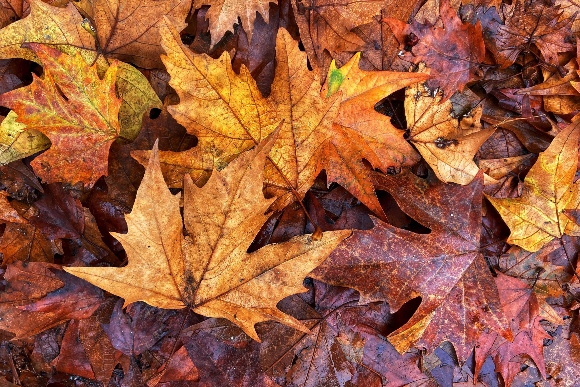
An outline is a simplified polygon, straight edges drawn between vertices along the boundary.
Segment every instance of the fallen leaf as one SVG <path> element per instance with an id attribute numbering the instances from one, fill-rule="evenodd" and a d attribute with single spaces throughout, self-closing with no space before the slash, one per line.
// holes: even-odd
<path id="1" fill-rule="evenodd" d="M 576 235 L 580 233 L 580 227 L 561 212 L 567 209 L 576 209 L 580 204 L 578 185 L 573 182 L 578 160 L 578 141 L 580 134 L 577 122 L 571 124 L 556 136 L 546 151 L 542 152 L 524 180 L 524 189 L 521 197 L 500 199 L 489 197 L 487 198 L 499 212 L 511 231 L 508 243 L 515 244 L 531 252 L 536 252 L 554 238 L 561 238 L 564 234 L 571 235 Z"/>
<path id="2" fill-rule="evenodd" d="M 461 121 L 451 114 L 452 103 L 448 100 L 444 102 L 442 96 L 438 93 L 435 97 L 423 84 L 418 84 L 407 89 L 405 93 L 405 113 L 410 133 L 410 140 L 417 148 L 425 160 L 433 169 L 438 178 L 444 182 L 452 182 L 464 185 L 470 183 L 478 173 L 479 169 L 473 160 L 475 154 L 481 146 L 494 131 L 494 129 L 483 129 L 480 120 L 482 112 L 481 107 L 473 110 L 470 117 L 464 117 Z"/>
<path id="3" fill-rule="evenodd" d="M 546 7 L 539 3 L 525 3 L 521 0 L 517 0 L 512 14 L 507 17 L 504 25 L 500 25 L 497 31 L 497 47 L 496 60 L 501 67 L 505 68 L 514 63 L 521 52 L 530 50 L 532 44 L 540 51 L 544 62 L 558 67 L 558 53 L 574 50 L 574 45 L 565 40 L 571 33 L 570 29 L 572 18 L 560 20 L 562 12 L 558 6 Z"/>
<path id="4" fill-rule="evenodd" d="M 281 298 L 302 291 L 302 278 L 317 266 L 350 231 L 326 232 L 320 241 L 314 241 L 308 234 L 278 245 L 269 245 L 251 254 L 245 253 L 267 216 L 263 214 L 275 199 L 264 199 L 262 192 L 262 173 L 267 154 L 272 144 L 272 138 L 267 146 L 261 146 L 237 159 L 221 172 L 215 171 L 204 188 L 197 188 L 187 177 L 185 182 L 184 203 L 184 223 L 189 235 L 185 239 L 182 233 L 183 223 L 179 210 L 179 197 L 171 195 L 163 180 L 155 147 L 138 193 L 132 213 L 126 216 L 129 234 L 115 234 L 128 251 L 129 264 L 122 268 L 66 268 L 67 271 L 124 298 L 126 305 L 141 300 L 153 306 L 171 309 L 190 307 L 196 312 L 205 316 L 226 318 L 237 324 L 251 337 L 259 340 L 253 325 L 258 322 L 274 319 L 302 330 L 307 329 L 295 319 L 279 311 L 275 306 Z"/>
<path id="5" fill-rule="evenodd" d="M 115 85 L 117 68 L 115 64 L 110 67 L 101 81 L 97 75 L 96 66 L 89 67 L 78 53 L 74 58 L 49 47 L 30 43 L 31 48 L 41 60 L 44 66 L 44 78 L 35 78 L 30 86 L 18 89 L 0 96 L 0 103 L 13 109 L 19 116 L 19 121 L 28 127 L 44 133 L 51 141 L 51 148 L 33 161 L 32 165 L 38 175 L 47 182 L 64 181 L 72 183 L 80 182 L 91 187 L 99 177 L 107 174 L 107 161 L 110 144 L 118 137 L 120 131 L 118 117 L 121 100 L 116 97 Z"/>
<path id="6" fill-rule="evenodd" d="M 50 147 L 50 140 L 43 134 L 33 129 L 28 131 L 25 125 L 17 121 L 17 115 L 12 110 L 0 124 L 0 166 L 26 157 L 42 151 Z"/>
<path id="7" fill-rule="evenodd" d="M 269 20 L 269 14 L 268 10 L 270 1 L 277 4 L 277 0 L 253 0 L 241 2 L 234 0 L 202 0 L 195 6 L 204 5 L 210 6 L 205 18 L 209 19 L 209 27 L 212 32 L 211 45 L 214 46 L 224 35 L 228 30 L 232 30 L 234 23 L 238 23 L 238 17 L 240 18 L 250 41 L 252 40 L 253 28 L 257 13 L 259 13 L 268 24 Z"/>
<path id="8" fill-rule="evenodd" d="M 427 86 L 431 89 L 439 88 L 443 90 L 444 97 L 441 102 L 445 102 L 455 91 L 462 92 L 467 83 L 480 78 L 484 71 L 479 67 L 484 60 L 485 50 L 481 25 L 478 21 L 475 25 L 468 23 L 462 23 L 455 11 L 450 5 L 448 0 L 441 0 L 439 12 L 444 28 L 421 24 L 414 21 L 411 25 L 394 18 L 382 19 L 387 22 L 398 40 L 404 59 L 417 64 L 424 62 L 430 70 L 431 79 L 427 81 Z"/>
<path id="9" fill-rule="evenodd" d="M 435 349 L 443 339 L 453 342 L 461 361 L 467 358 L 485 326 L 509 337 L 492 278 L 479 253 L 481 213 L 482 177 L 477 178 L 467 186 L 449 185 L 439 182 L 431 175 L 426 181 L 407 172 L 396 177 L 388 176 L 376 177 L 376 186 L 389 192 L 395 199 L 403 211 L 430 229 L 430 234 L 419 234 L 394 227 L 377 220 L 372 230 L 358 231 L 335 250 L 324 263 L 310 275 L 315 278 L 334 285 L 355 288 L 361 293 L 361 304 L 376 301 L 387 301 L 394 312 L 400 309 L 405 302 L 421 296 L 421 304 L 411 319 L 387 337 L 398 351 L 403 353 L 422 338 L 428 349 Z M 444 318 L 446 325 L 439 324 Z"/>
<path id="10" fill-rule="evenodd" d="M 405 73 L 382 71 L 367 72 L 359 69 L 360 54 L 356 54 L 349 62 L 339 69 L 332 62 L 323 92 L 327 97 L 340 92 L 340 102 L 338 114 L 332 125 L 332 134 L 326 147 L 324 163 L 329 182 L 336 182 L 343 186 L 377 215 L 385 217 L 378 201 L 370 177 L 371 170 L 363 163 L 363 159 L 369 162 L 373 168 L 377 168 L 386 173 L 389 168 L 399 168 L 412 165 L 419 160 L 419 156 L 403 138 L 404 132 L 395 128 L 390 122 L 390 118 L 375 111 L 374 105 L 395 91 L 417 82 L 423 81 L 429 76 L 421 73 Z"/>

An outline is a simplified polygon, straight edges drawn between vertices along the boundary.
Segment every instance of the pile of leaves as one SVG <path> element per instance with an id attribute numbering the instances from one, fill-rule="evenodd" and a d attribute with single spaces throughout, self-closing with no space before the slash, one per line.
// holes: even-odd
<path id="1" fill-rule="evenodd" d="M 126 0 L 0 0 L 0 386 L 141 386 L 468 387 L 580 387 L 580 185 L 578 181 L 580 125 L 580 4 L 571 0 L 358 0 Z"/>

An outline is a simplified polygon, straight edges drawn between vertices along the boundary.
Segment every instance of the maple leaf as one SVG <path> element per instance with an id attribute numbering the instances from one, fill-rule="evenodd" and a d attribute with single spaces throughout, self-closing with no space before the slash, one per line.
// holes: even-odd
<path id="1" fill-rule="evenodd" d="M 502 374 L 506 387 L 510 386 L 515 376 L 520 370 L 521 356 L 529 357 L 534 361 L 542 376 L 546 378 L 546 372 L 543 351 L 545 339 L 552 339 L 540 324 L 540 320 L 538 302 L 534 294 L 524 281 L 498 273 L 495 281 L 499 291 L 501 304 L 506 316 L 509 319 L 514 338 L 512 342 L 498 336 L 496 332 L 484 333 L 481 337 L 475 352 L 476 375 L 481 368 L 484 359 L 491 354 L 498 370 Z"/>
<path id="2" fill-rule="evenodd" d="M 35 52 L 26 47 L 23 47 L 23 43 L 42 43 L 54 45 L 64 52 L 72 55 L 80 51 L 85 59 L 92 62 L 95 58 L 96 47 L 93 35 L 82 26 L 83 18 L 78 12 L 72 3 L 63 8 L 52 6 L 39 0 L 30 0 L 30 14 L 26 17 L 11 24 L 0 30 L 0 58 L 22 58 L 34 61 L 38 60 Z"/>
<path id="3" fill-rule="evenodd" d="M 41 133 L 35 130 L 26 130 L 26 125 L 17 121 L 17 114 L 11 111 L 0 124 L 0 165 L 8 164 L 13 161 L 21 159 L 47 149 L 50 145 L 50 140 Z"/>
<path id="4" fill-rule="evenodd" d="M 80 319 L 89 317 L 99 306 L 103 299 L 103 295 L 101 290 L 62 271 L 58 265 L 34 262 L 24 265 L 21 261 L 8 265 L 4 277 L 7 282 L 7 286 L 0 299 L 2 306 L 0 310 L 0 328 L 15 334 L 14 340 L 34 335 L 68 320 L 76 318 Z"/>
<path id="5" fill-rule="evenodd" d="M 139 67 L 150 68 L 161 68 L 162 64 L 159 57 L 163 52 L 160 43 L 161 39 L 159 28 L 163 17 L 167 16 L 173 18 L 178 24 L 180 30 L 186 26 L 184 22 L 190 10 L 191 2 L 186 0 L 153 0 L 121 2 L 113 0 L 93 0 L 85 11 L 90 15 L 92 25 L 86 27 L 90 30 L 94 29 L 93 33 L 97 42 L 96 47 L 98 52 L 106 56 L 133 63 Z"/>
<path id="6" fill-rule="evenodd" d="M 417 148 L 425 160 L 433 169 L 438 178 L 445 182 L 452 182 L 465 185 L 471 182 L 479 170 L 472 158 L 480 147 L 494 131 L 494 129 L 482 129 L 479 121 L 482 113 L 481 107 L 471 112 L 471 117 L 465 117 L 460 121 L 451 115 L 452 104 L 449 100 L 443 101 L 443 97 L 439 94 L 434 97 L 424 85 L 418 84 L 407 89 L 405 93 L 405 113 L 410 133 L 410 140 Z"/>
<path id="7" fill-rule="evenodd" d="M 387 303 L 363 305 L 357 305 L 358 295 L 354 290 L 333 287 L 314 280 L 312 293 L 286 300 L 283 305 L 294 312 L 312 331 L 307 334 L 271 323 L 263 327 L 263 342 L 260 348 L 260 361 L 265 372 L 281 384 L 311 386 L 333 386 L 348 382 L 356 385 L 365 379 L 370 385 L 380 385 L 382 380 L 387 379 L 387 385 L 402 385 L 423 379 L 412 357 L 401 355 L 385 341 L 380 332 L 385 330 L 390 317 Z M 306 297 L 314 303 L 313 307 L 305 302 Z"/>
<path id="8" fill-rule="evenodd" d="M 373 168 L 378 168 L 385 172 L 392 167 L 398 168 L 411 165 L 419 160 L 418 155 L 403 138 L 404 132 L 396 129 L 390 122 L 390 118 L 375 111 L 374 105 L 395 91 L 417 82 L 425 80 L 428 76 L 421 73 L 405 73 L 381 71 L 367 72 L 359 69 L 360 54 L 356 54 L 349 62 L 338 70 L 332 61 L 323 93 L 329 96 L 339 92 L 341 97 L 338 115 L 332 125 L 332 135 L 326 147 L 324 163 L 329 182 L 338 182 L 376 214 L 382 215 L 383 211 L 376 197 L 372 183 L 369 177 L 371 170 L 363 164 L 363 159 L 367 160 Z"/>
<path id="9" fill-rule="evenodd" d="M 427 82 L 428 87 L 432 89 L 441 88 L 444 93 L 443 103 L 456 91 L 462 92 L 467 83 L 480 77 L 481 70 L 478 65 L 483 62 L 485 51 L 481 25 L 478 21 L 475 25 L 468 23 L 462 23 L 455 11 L 449 4 L 449 0 L 441 0 L 440 5 L 440 13 L 444 28 L 420 24 L 415 21 L 411 24 L 407 24 L 399 20 L 391 18 L 383 19 L 393 31 L 400 45 L 401 50 L 409 51 L 402 58 L 417 64 L 422 61 L 429 67 L 432 79 Z"/>
<path id="10" fill-rule="evenodd" d="M 116 96 L 115 85 L 117 67 L 113 63 L 102 80 L 98 78 L 96 66 L 89 67 L 79 54 L 72 57 L 46 46 L 31 43 L 31 48 L 40 59 L 44 68 L 44 78 L 35 78 L 30 86 L 18 89 L 0 96 L 0 103 L 13 109 L 19 117 L 19 121 L 31 129 L 35 129 L 45 134 L 50 140 L 52 144 L 49 150 L 33 160 L 32 165 L 38 175 L 47 182 L 64 181 L 72 183 L 81 182 L 90 186 L 101 176 L 107 174 L 107 158 L 110 145 L 119 135 L 120 130 L 118 116 L 121 100 Z"/>
<path id="11" fill-rule="evenodd" d="M 328 232 L 318 241 L 311 240 L 308 234 L 277 245 L 269 245 L 251 254 L 246 253 L 255 235 L 267 217 L 264 213 L 275 199 L 264 199 L 262 192 L 264 164 L 273 140 L 265 146 L 260 146 L 238 158 L 221 172 L 214 171 L 203 189 L 197 188 L 187 176 L 184 186 L 184 224 L 190 236 L 184 237 L 182 233 L 183 224 L 179 210 L 179 197 L 171 195 L 163 180 L 155 146 L 131 214 L 126 216 L 129 234 L 113 234 L 126 248 L 130 263 L 124 268 L 86 268 L 66 267 L 67 271 L 125 299 L 125 305 L 141 300 L 158 307 L 176 309 L 188 306 L 198 313 L 206 316 L 227 318 L 237 324 L 251 337 L 259 340 L 253 325 L 259 322 L 274 319 L 301 330 L 307 329 L 295 319 L 279 311 L 276 307 L 277 301 L 289 295 L 302 291 L 302 278 L 316 267 L 350 232 L 346 231 Z"/>
<path id="12" fill-rule="evenodd" d="M 330 127 L 338 111 L 338 100 L 335 96 L 328 98 L 320 97 L 320 79 L 307 68 L 305 56 L 286 30 L 280 28 L 277 38 L 276 60 L 277 66 L 270 96 L 266 99 L 262 96 L 248 70 L 242 65 L 239 76 L 233 72 L 228 54 L 224 53 L 217 61 L 205 55 L 195 54 L 182 45 L 178 32 L 167 21 L 161 30 L 163 38 L 162 43 L 168 54 L 162 58 L 172 77 L 169 84 L 177 90 L 181 104 L 168 107 L 169 112 L 192 134 L 199 138 L 199 146 L 179 154 L 162 152 L 160 158 L 162 164 L 181 173 L 187 171 L 196 183 L 203 183 L 213 168 L 221 169 L 242 152 L 258 144 L 280 124 L 280 134 L 269 155 L 265 173 L 266 193 L 279 198 L 273 208 L 280 209 L 305 194 L 322 168 L 318 155 L 325 141 L 331 136 Z M 135 154 L 142 164 L 145 160 L 145 154 Z M 174 176 L 175 172 L 165 173 Z"/>
<path id="13" fill-rule="evenodd" d="M 539 49 L 543 59 L 546 63 L 558 66 L 558 53 L 574 50 L 574 45 L 565 40 L 571 34 L 570 30 L 571 18 L 559 21 L 562 12 L 558 6 L 546 7 L 539 2 L 525 3 L 521 0 L 517 0 L 512 14 L 507 17 L 504 24 L 498 27 L 496 39 L 497 50 L 494 54 L 498 63 L 502 68 L 506 68 L 515 62 L 521 51 L 530 52 L 532 44 Z"/>
<path id="14" fill-rule="evenodd" d="M 323 72 L 328 63 L 323 56 L 326 49 L 332 57 L 341 52 L 348 52 L 353 53 L 363 49 L 366 43 L 359 35 L 352 30 L 361 25 L 373 22 L 376 16 L 380 14 L 383 8 L 392 8 L 396 6 L 393 2 L 386 0 L 344 1 L 336 0 L 292 0 L 292 4 L 300 32 L 301 40 L 314 68 L 319 69 Z"/>
<path id="15" fill-rule="evenodd" d="M 487 197 L 501 215 L 511 231 L 508 243 L 515 244 L 531 252 L 536 252 L 554 238 L 561 238 L 564 234 L 571 235 L 580 235 L 580 226 L 562 212 L 568 209 L 577 209 L 580 204 L 580 197 L 577 184 L 573 182 L 577 166 L 578 150 L 578 141 L 580 137 L 577 122 L 571 124 L 557 135 L 547 149 L 539 155 L 538 159 L 525 178 L 523 192 L 520 197 L 499 199 L 491 197 Z"/>
<path id="16" fill-rule="evenodd" d="M 554 5 L 559 7 L 562 12 L 560 18 L 565 19 L 572 18 L 571 31 L 574 33 L 580 31 L 580 22 L 576 16 L 580 10 L 580 3 L 576 0 L 555 0 Z"/>
<path id="17" fill-rule="evenodd" d="M 366 231 L 355 231 L 353 236 L 340 245 L 311 276 L 327 283 L 354 288 L 361 293 L 361 303 L 385 300 L 395 312 L 406 302 L 416 297 L 422 297 L 421 304 L 411 319 L 387 338 L 399 352 L 403 353 L 422 338 L 429 350 L 437 347 L 443 339 L 454 343 L 460 359 L 467 359 L 484 327 L 488 327 L 509 337 L 505 327 L 507 323 L 501 312 L 497 291 L 493 286 L 492 278 L 479 253 L 481 215 L 482 181 L 481 176 L 467 186 L 447 185 L 436 180 L 432 174 L 426 181 L 409 173 L 403 173 L 399 177 L 377 176 L 375 187 L 389 191 L 403 211 L 431 230 L 430 234 L 419 234 L 394 227 L 377 220 L 373 229 Z M 437 325 L 445 319 L 445 326 Z"/>
<path id="18" fill-rule="evenodd" d="M 270 2 L 277 4 L 277 0 L 252 0 L 248 1 L 224 0 L 202 0 L 195 6 L 208 5 L 210 6 L 205 18 L 209 19 L 209 27 L 212 32 L 211 41 L 212 46 L 221 39 L 228 30 L 232 30 L 234 24 L 238 22 L 238 17 L 240 17 L 245 30 L 251 42 L 253 32 L 254 22 L 258 12 L 268 24 L 269 20 L 269 13 L 268 11 Z"/>

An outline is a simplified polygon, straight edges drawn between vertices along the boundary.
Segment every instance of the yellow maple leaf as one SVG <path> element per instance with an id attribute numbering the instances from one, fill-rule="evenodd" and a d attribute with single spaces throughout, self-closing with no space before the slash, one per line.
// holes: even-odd
<path id="1" fill-rule="evenodd" d="M 487 196 L 490 201 L 498 211 L 511 230 L 508 243 L 515 244 L 531 252 L 536 252 L 554 238 L 561 238 L 564 234 L 580 236 L 580 226 L 563 213 L 566 210 L 578 209 L 580 204 L 579 185 L 574 180 L 578 159 L 578 142 L 580 135 L 578 128 L 579 123 L 577 120 L 556 136 L 548 148 L 539 155 L 538 159 L 526 176 L 522 195 L 517 198 L 511 198 L 499 199 Z"/>

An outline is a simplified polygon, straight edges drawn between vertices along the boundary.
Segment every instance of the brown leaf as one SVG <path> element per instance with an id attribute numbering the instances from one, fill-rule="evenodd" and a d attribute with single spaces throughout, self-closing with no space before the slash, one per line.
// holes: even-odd
<path id="1" fill-rule="evenodd" d="M 491 284 L 491 277 L 479 255 L 482 178 L 476 178 L 469 186 L 446 185 L 438 181 L 431 175 L 426 181 L 407 172 L 396 177 L 388 176 L 377 176 L 376 187 L 388 190 L 406 213 L 431 229 L 430 234 L 419 234 L 390 226 L 375 220 L 375 228 L 368 231 L 359 231 L 338 247 L 323 264 L 310 275 L 333 285 L 352 287 L 361 292 L 361 304 L 385 299 L 395 312 L 406 302 L 416 297 L 422 297 L 422 303 L 411 319 L 388 337 L 400 353 L 404 352 L 423 337 L 428 349 L 436 348 L 442 339 L 450 340 L 456 348 L 460 359 L 466 359 L 485 326 L 508 336 L 496 289 Z M 458 327 L 448 331 L 437 325 L 444 317 L 449 325 Z M 470 295 L 461 298 L 461 293 Z"/>
<path id="2" fill-rule="evenodd" d="M 524 51 L 529 52 L 532 44 L 539 50 L 545 62 L 558 67 L 558 53 L 574 50 L 574 45 L 565 40 L 570 34 L 571 18 L 560 20 L 562 12 L 558 6 L 547 7 L 539 2 L 525 3 L 521 0 L 517 0 L 512 14 L 507 17 L 504 25 L 499 25 L 497 36 L 497 50 L 495 54 L 497 62 L 504 68 L 514 63 L 520 53 Z"/>
<path id="3" fill-rule="evenodd" d="M 99 177 L 107 174 L 107 160 L 110 144 L 119 136 L 120 130 L 118 118 L 121 101 L 116 95 L 115 87 L 117 68 L 114 64 L 109 68 L 101 81 L 97 74 L 96 65 L 89 67 L 79 55 L 71 57 L 47 46 L 31 44 L 31 48 L 40 59 L 44 67 L 44 78 L 35 78 L 30 86 L 18 89 L 0 96 L 0 103 L 13 109 L 19 116 L 19 120 L 29 128 L 38 130 L 46 135 L 52 142 L 51 148 L 33 161 L 32 165 L 38 175 L 47 182 L 65 181 L 73 184 L 79 181 L 91 187 Z"/>
<path id="4" fill-rule="evenodd" d="M 400 45 L 401 52 L 404 59 L 417 64 L 422 61 L 428 66 L 432 79 L 427 81 L 427 86 L 431 89 L 441 88 L 444 94 L 443 103 L 456 91 L 462 92 L 467 83 L 480 78 L 483 72 L 479 65 L 484 61 L 485 51 L 481 26 L 479 22 L 474 25 L 462 22 L 449 4 L 449 0 L 442 0 L 440 4 L 440 13 L 444 28 L 420 24 L 415 21 L 409 25 L 399 20 L 390 18 L 384 19 L 392 29 Z"/>
<path id="5" fill-rule="evenodd" d="M 580 134 L 577 122 L 569 125 L 566 129 L 559 133 L 547 149 L 539 155 L 538 159 L 525 178 L 523 194 L 517 198 L 496 199 L 492 197 L 487 197 L 496 208 L 510 228 L 511 232 L 508 242 L 519 246 L 531 252 L 537 251 L 554 238 L 561 238 L 564 234 L 575 235 L 580 232 L 580 226 L 562 213 L 565 209 L 577 209 L 580 203 L 580 196 L 578 190 L 578 184 L 573 183 L 578 161 L 578 141 Z"/>

